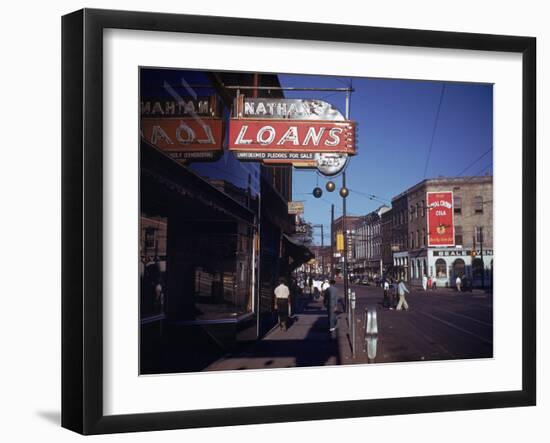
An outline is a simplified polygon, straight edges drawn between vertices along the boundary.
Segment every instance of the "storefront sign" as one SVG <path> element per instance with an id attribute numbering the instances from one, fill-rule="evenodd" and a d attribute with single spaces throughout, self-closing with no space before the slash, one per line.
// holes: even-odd
<path id="1" fill-rule="evenodd" d="M 327 120 L 331 121 L 344 119 L 340 112 L 333 108 L 331 104 L 321 100 L 295 99 L 246 98 L 243 97 L 237 105 L 238 107 L 239 118 L 265 119 L 320 120 Z"/>
<path id="2" fill-rule="evenodd" d="M 443 192 L 428 192 L 426 200 L 427 204 L 427 213 L 428 217 L 427 221 L 428 233 L 428 246 L 455 246 L 454 230 L 453 191 L 445 191 Z"/>
<path id="3" fill-rule="evenodd" d="M 237 158 L 244 161 L 259 161 L 265 163 L 291 164 L 296 167 L 309 168 L 316 168 L 325 175 L 336 175 L 346 166 L 348 156 L 356 154 L 355 122 L 344 119 L 341 113 L 326 102 L 318 100 L 272 99 L 253 99 L 240 96 L 235 102 L 234 117 L 230 120 L 228 148 L 234 152 Z"/>
<path id="4" fill-rule="evenodd" d="M 217 111 L 217 101 L 215 96 L 209 96 L 207 97 L 199 97 L 195 98 L 187 97 L 178 99 L 162 97 L 159 98 L 155 97 L 142 100 L 140 104 L 140 112 L 142 117 L 191 117 L 198 116 L 211 117 L 218 116 Z"/>
<path id="5" fill-rule="evenodd" d="M 288 204 L 288 214 L 293 215 L 303 214 L 304 212 L 304 202 L 302 201 L 289 201 Z"/>
<path id="6" fill-rule="evenodd" d="M 283 153 L 302 152 L 308 154 L 319 152 L 333 152 L 355 154 L 355 122 L 337 122 L 325 121 L 321 122 L 301 121 L 255 120 L 230 120 L 230 149 L 237 151 L 249 151 L 271 153 L 279 152 Z"/>
<path id="7" fill-rule="evenodd" d="M 452 257 L 453 256 L 477 256 L 481 255 L 481 249 L 473 250 L 466 250 L 462 249 L 460 250 L 452 249 L 454 250 L 433 251 L 433 256 L 441 256 L 443 257 L 448 256 Z M 483 256 L 493 256 L 493 250 L 483 250 Z"/>
<path id="8" fill-rule="evenodd" d="M 141 134 L 144 140 L 167 153 L 172 157 L 176 159 L 197 159 L 212 158 L 218 153 L 222 153 L 222 120 L 213 118 L 141 118 Z"/>

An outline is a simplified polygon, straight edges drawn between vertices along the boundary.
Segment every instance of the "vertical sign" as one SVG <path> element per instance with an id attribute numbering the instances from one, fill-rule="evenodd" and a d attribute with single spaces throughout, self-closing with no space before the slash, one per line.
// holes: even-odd
<path id="1" fill-rule="evenodd" d="M 427 192 L 426 203 L 427 201 L 427 217 L 428 239 L 428 246 L 455 246 L 454 225 L 453 196 L 453 191 L 442 191 L 440 192 Z"/>

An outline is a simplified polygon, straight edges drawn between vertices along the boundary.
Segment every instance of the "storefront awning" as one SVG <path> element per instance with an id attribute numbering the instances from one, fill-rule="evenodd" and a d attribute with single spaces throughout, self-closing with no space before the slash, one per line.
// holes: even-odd
<path id="1" fill-rule="evenodd" d="M 290 265 L 290 271 L 295 269 L 314 258 L 315 256 L 308 247 L 304 245 L 297 242 L 290 237 L 285 234 L 283 234 L 285 245 L 289 254 L 292 259 L 292 263 Z"/>
<path id="2" fill-rule="evenodd" d="M 142 141 L 140 147 L 142 199 L 142 204 L 164 206 L 169 210 L 178 206 L 172 199 L 177 198 L 183 198 L 189 203 L 186 207 L 190 216 L 197 212 L 204 213 L 204 210 L 215 216 L 227 218 L 235 218 L 250 224 L 254 224 L 255 213 L 221 191 L 197 174 L 172 159 L 156 148 Z M 144 188 L 144 184 L 154 183 L 155 188 L 165 190 L 165 192 L 152 191 L 154 198 L 144 199 L 144 194 L 148 191 Z"/>

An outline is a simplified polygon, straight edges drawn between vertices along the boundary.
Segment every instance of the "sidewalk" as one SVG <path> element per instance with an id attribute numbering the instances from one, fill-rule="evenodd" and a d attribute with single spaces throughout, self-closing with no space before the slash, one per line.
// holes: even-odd
<path id="1" fill-rule="evenodd" d="M 337 339 L 328 332 L 328 322 L 327 313 L 321 300 L 315 300 L 303 299 L 301 308 L 298 313 L 294 315 L 290 326 L 287 331 L 275 328 L 262 339 L 253 344 L 245 350 L 235 355 L 226 357 L 217 361 L 205 369 L 205 371 L 299 367 L 333 365 L 340 364 L 338 345 Z"/>

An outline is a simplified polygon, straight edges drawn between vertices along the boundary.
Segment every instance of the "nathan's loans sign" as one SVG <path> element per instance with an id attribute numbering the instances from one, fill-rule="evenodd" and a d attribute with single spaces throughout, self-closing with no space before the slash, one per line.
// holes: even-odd
<path id="1" fill-rule="evenodd" d="M 453 196 L 453 191 L 444 191 L 442 192 L 428 192 L 426 197 L 427 207 L 428 246 L 455 246 L 454 225 Z"/>
<path id="2" fill-rule="evenodd" d="M 348 156 L 356 154 L 355 122 L 344 119 L 340 112 L 324 101 L 319 100 L 263 99 L 244 98 L 241 96 L 235 103 L 234 116 L 229 123 L 229 149 L 235 152 L 238 159 L 252 161 L 260 161 L 266 163 L 284 163 L 306 168 L 318 168 L 324 175 L 333 175 L 341 171 L 346 164 Z"/>

